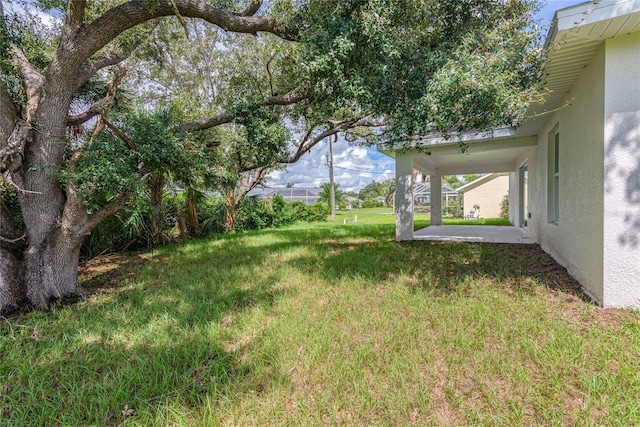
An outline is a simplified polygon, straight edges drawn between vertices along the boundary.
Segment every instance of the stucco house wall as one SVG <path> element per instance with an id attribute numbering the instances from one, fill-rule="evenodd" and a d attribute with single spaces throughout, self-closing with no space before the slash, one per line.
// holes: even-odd
<path id="1" fill-rule="evenodd" d="M 529 168 L 534 170 L 530 184 L 530 200 L 531 218 L 529 222 L 530 237 L 536 241 L 577 279 L 591 296 L 602 303 L 603 257 L 602 240 L 603 224 L 603 200 L 602 196 L 604 151 L 603 147 L 604 127 L 604 75 L 605 51 L 603 46 L 584 70 L 565 100 L 564 106 L 549 118 L 538 134 L 538 142 L 535 161 L 529 160 Z M 551 219 L 549 196 L 550 188 L 550 144 L 554 144 L 554 135 L 559 132 L 559 220 L 555 223 Z"/>
<path id="2" fill-rule="evenodd" d="M 640 308 L 640 33 L 610 39 L 605 42 L 606 61 L 604 73 L 605 96 L 604 101 L 604 152 L 606 153 L 603 176 L 604 184 L 599 190 L 603 196 L 603 218 L 604 306 L 625 307 L 629 306 Z"/>
<path id="3" fill-rule="evenodd" d="M 480 207 L 478 214 L 483 218 L 500 218 L 500 204 L 504 196 L 509 195 L 509 174 L 504 174 L 498 175 L 493 173 L 489 180 L 481 183 L 477 186 L 463 191 L 463 195 L 464 214 L 467 215 L 474 209 L 474 205 L 479 205 Z"/>

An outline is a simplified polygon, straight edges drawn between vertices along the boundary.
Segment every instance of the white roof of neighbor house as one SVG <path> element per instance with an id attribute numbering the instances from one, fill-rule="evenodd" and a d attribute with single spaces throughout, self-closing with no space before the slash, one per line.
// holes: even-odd
<path id="1" fill-rule="evenodd" d="M 313 197 L 317 197 L 321 190 L 322 189 L 316 188 L 291 187 L 289 188 L 255 188 L 248 192 L 247 196 L 271 197 L 277 194 L 279 194 L 285 197 L 296 198 Z"/>
<path id="2" fill-rule="evenodd" d="M 430 182 L 422 182 L 414 184 L 414 188 L 413 192 L 414 196 L 426 194 L 430 194 Z M 442 184 L 441 190 L 442 194 L 451 193 L 456 193 L 456 191 L 446 184 Z"/>
<path id="3" fill-rule="evenodd" d="M 459 193 L 463 193 L 478 187 L 501 176 L 508 176 L 508 173 L 492 173 L 483 176 L 460 187 L 455 190 Z"/>

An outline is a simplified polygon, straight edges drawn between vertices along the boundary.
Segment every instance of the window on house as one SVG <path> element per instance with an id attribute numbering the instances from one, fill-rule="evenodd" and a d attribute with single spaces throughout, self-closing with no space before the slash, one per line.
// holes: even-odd
<path id="1" fill-rule="evenodd" d="M 560 175 L 559 159 L 560 143 L 560 135 L 558 131 L 554 131 L 550 136 L 549 141 L 549 159 L 549 177 L 548 194 L 549 198 L 548 209 L 548 221 L 555 223 L 559 222 L 559 217 L 560 193 L 559 189 Z"/>

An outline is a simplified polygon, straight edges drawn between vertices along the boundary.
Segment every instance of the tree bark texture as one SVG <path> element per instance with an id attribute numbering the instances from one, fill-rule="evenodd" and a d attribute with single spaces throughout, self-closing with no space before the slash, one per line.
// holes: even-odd
<path id="1" fill-rule="evenodd" d="M 235 230 L 236 210 L 236 199 L 233 188 L 229 188 L 227 192 L 225 199 L 225 213 L 224 232 L 229 232 Z"/>

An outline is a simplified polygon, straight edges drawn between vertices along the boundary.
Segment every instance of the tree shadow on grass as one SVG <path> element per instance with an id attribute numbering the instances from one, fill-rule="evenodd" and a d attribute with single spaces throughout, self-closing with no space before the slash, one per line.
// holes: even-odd
<path id="1" fill-rule="evenodd" d="M 338 281 L 345 278 L 363 279 L 374 285 L 379 282 L 393 280 L 397 277 L 411 278 L 407 284 L 416 290 L 421 289 L 445 294 L 457 291 L 461 285 L 467 281 L 487 278 L 498 279 L 502 286 L 516 290 L 534 293 L 541 285 L 549 289 L 573 295 L 584 300 L 589 301 L 578 282 L 560 265 L 537 245 L 530 245 L 412 241 L 392 244 L 382 251 L 379 243 L 365 243 L 358 245 L 344 247 L 325 259 L 322 264 L 323 276 L 329 280 Z"/>
<path id="2" fill-rule="evenodd" d="M 354 227 L 339 228 L 338 233 L 319 235 L 316 229 L 312 232 L 286 231 L 280 236 L 292 245 L 307 245 L 314 252 L 314 256 L 301 256 L 290 262 L 302 271 L 316 273 L 329 282 L 339 282 L 345 279 L 358 279 L 371 285 L 403 276 L 412 276 L 411 286 L 416 289 L 432 290 L 445 293 L 456 291 L 463 281 L 485 278 L 499 279 L 505 286 L 522 291 L 535 292 L 541 285 L 549 289 L 573 295 L 587 302 L 592 302 L 582 290 L 581 286 L 572 276 L 538 245 L 412 241 L 398 243 L 393 240 L 393 226 L 383 226 L 368 228 L 366 233 Z"/>
<path id="3" fill-rule="evenodd" d="M 195 410 L 205 402 L 219 402 L 231 394 L 260 389 L 265 384 L 279 381 L 275 371 L 268 377 L 252 375 L 249 365 L 243 361 L 243 353 L 261 339 L 261 333 L 253 333 L 232 346 L 219 338 L 234 333 L 228 326 L 248 311 L 269 309 L 286 291 L 275 287 L 277 276 L 262 275 L 259 284 L 242 281 L 259 262 L 259 257 L 244 269 L 227 270 L 224 281 L 215 282 L 216 264 L 200 262 L 201 278 L 195 279 L 190 267 L 170 256 L 160 254 L 152 260 L 138 253 L 128 261 L 112 259 L 117 269 L 105 268 L 101 274 L 90 276 L 89 282 L 94 296 L 78 305 L 54 307 L 51 313 L 33 312 L 14 321 L 25 324 L 13 341 L 0 339 L 0 349 L 7 353 L 9 345 L 26 357 L 5 357 L 0 371 L 0 425 L 74 425 L 116 425 L 144 414 L 142 420 L 155 419 L 172 410 L 184 411 Z M 6 338 L 4 325 L 0 325 L 0 338 Z M 204 252 L 200 261 L 207 260 Z M 11 378 L 6 384 L 2 377 Z"/>
<path id="4" fill-rule="evenodd" d="M 129 345 L 99 340 L 66 347 L 62 354 L 31 366 L 29 372 L 12 376 L 12 381 L 0 401 L 4 409 L 1 425 L 119 425 L 128 418 L 146 414 L 152 419 L 156 419 L 169 408 L 180 411 L 198 408 L 205 401 L 217 402 L 232 394 L 259 388 L 261 383 L 279 381 L 274 370 L 269 378 L 252 378 L 250 369 L 239 361 L 237 352 L 227 350 L 214 341 L 195 337 L 166 345 L 153 345 L 145 342 Z M 45 352 L 47 346 L 43 338 L 37 345 Z"/>

